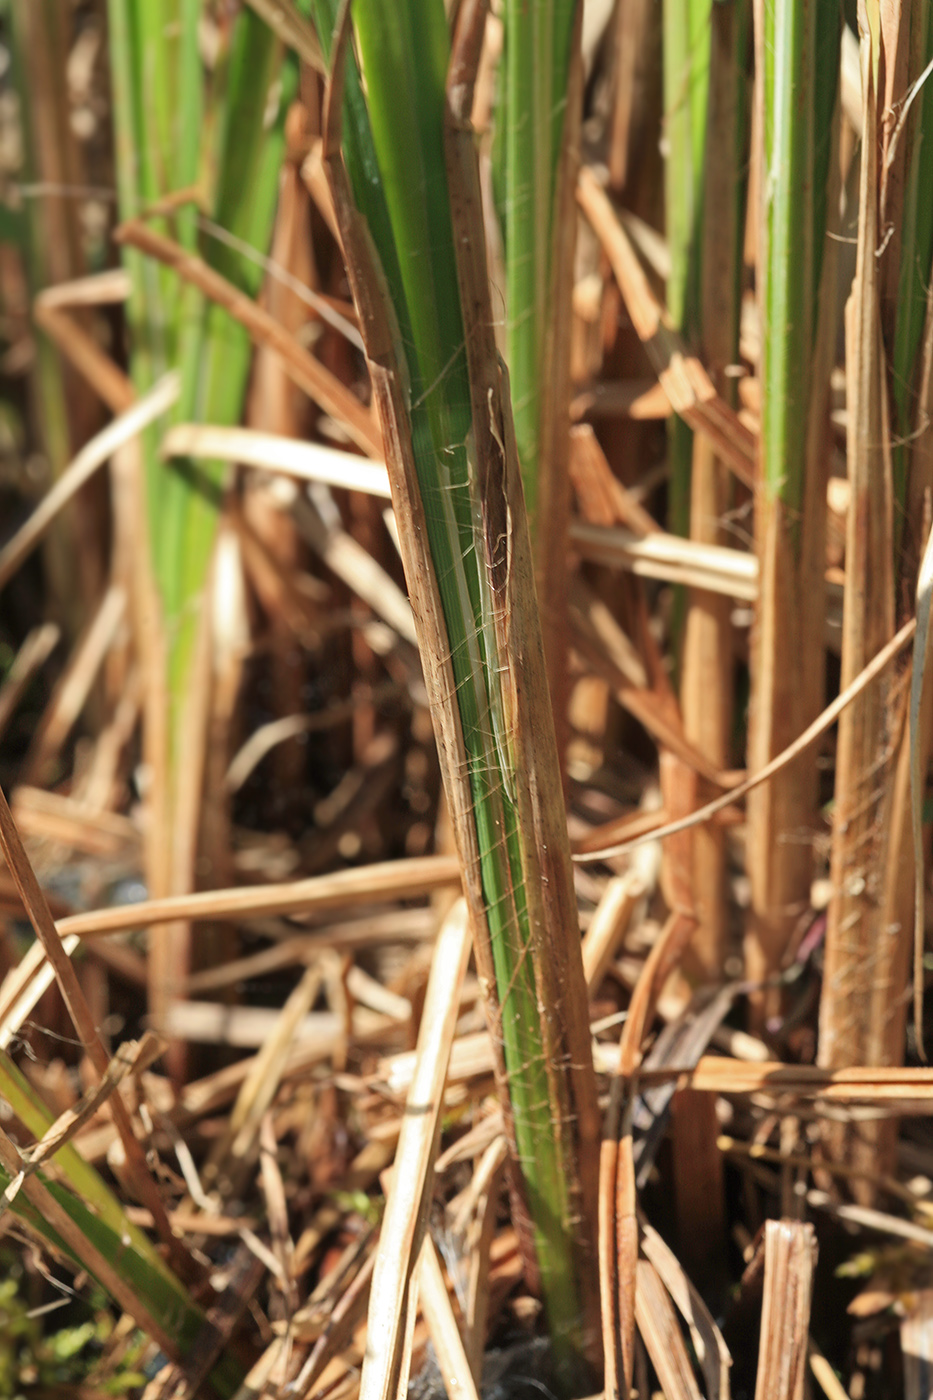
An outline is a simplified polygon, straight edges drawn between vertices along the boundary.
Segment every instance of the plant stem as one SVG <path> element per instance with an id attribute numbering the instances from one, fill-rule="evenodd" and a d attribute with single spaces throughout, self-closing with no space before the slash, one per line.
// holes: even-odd
<path id="1" fill-rule="evenodd" d="M 574 1015 L 587 1036 L 579 936 L 571 936 L 573 892 L 552 724 L 547 710 L 540 636 L 533 607 L 520 485 L 495 351 L 478 352 L 476 342 L 492 320 L 480 310 L 464 327 L 444 142 L 449 37 L 442 4 L 420 0 L 391 8 L 365 0 L 352 11 L 365 75 L 370 123 L 393 240 L 382 258 L 398 324 L 408 324 L 412 337 L 395 334 L 376 360 L 374 319 L 386 310 L 353 229 L 351 211 L 344 211 L 342 232 L 359 305 L 373 306 L 366 336 L 382 414 L 389 458 L 409 585 L 421 623 L 423 657 L 447 768 L 445 778 L 471 902 L 478 961 L 502 1058 L 518 1184 L 519 1226 L 526 1206 L 551 1330 L 568 1374 L 580 1365 L 588 1289 L 581 1238 L 580 1180 L 573 1137 L 595 1132 L 595 1102 L 588 1103 L 587 1046 L 565 1038 Z M 558 909 L 564 946 L 550 948 L 561 989 L 540 960 Z M 412 102 L 399 106 L 400 90 L 412 94 Z M 542 830 L 548 845 L 534 854 Z M 469 245 L 482 250 L 481 231 Z M 412 443 L 410 471 L 404 437 Z M 351 173 L 360 158 L 347 155 Z"/>
<path id="2" fill-rule="evenodd" d="M 833 345 L 829 287 L 822 321 L 820 312 L 840 31 L 838 8 L 815 0 L 791 0 L 778 6 L 755 0 L 760 192 L 758 266 L 761 329 L 761 483 L 756 502 L 756 541 L 760 562 L 760 591 L 753 642 L 748 754 L 749 771 L 756 771 L 806 727 L 820 709 L 822 702 L 826 464 L 828 457 L 828 387 Z M 757 982 L 778 968 L 792 930 L 809 899 L 816 798 L 816 770 L 812 759 L 795 763 L 749 800 L 749 868 L 752 884 L 751 917 L 746 939 L 747 974 Z M 756 1016 L 777 1009 L 777 992 L 757 997 Z"/>
<path id="3" fill-rule="evenodd" d="M 265 251 L 271 234 L 284 141 L 284 111 L 296 88 L 295 64 L 283 65 L 280 42 L 251 9 L 243 8 L 236 16 L 212 78 L 210 102 L 206 104 L 198 35 L 202 0 L 156 0 L 144 6 L 109 0 L 120 210 L 126 220 L 169 200 L 173 209 L 151 221 L 190 253 L 198 251 L 199 200 L 234 243 L 205 235 L 205 260 L 244 292 L 256 297 L 263 273 L 247 250 Z M 197 844 L 206 718 L 193 700 L 206 694 L 205 678 L 197 679 L 198 655 L 207 655 L 203 603 L 226 471 L 223 463 L 160 460 L 154 429 L 143 438 L 151 579 L 144 579 L 142 593 L 154 592 L 156 618 L 148 617 L 147 745 L 154 776 L 148 859 L 150 884 L 158 894 L 191 889 Z M 180 366 L 183 386 L 176 411 L 177 419 L 233 425 L 241 415 L 251 357 L 249 333 L 225 311 L 176 279 L 172 270 L 128 247 L 123 252 L 133 281 L 129 310 L 132 374 L 137 387 L 144 390 L 168 366 Z M 182 978 L 190 962 L 189 933 L 183 926 L 164 930 L 151 942 L 150 1010 L 157 1024 L 163 1020 L 172 985 Z M 178 1047 L 172 1051 L 174 1072 L 183 1072 Z"/>

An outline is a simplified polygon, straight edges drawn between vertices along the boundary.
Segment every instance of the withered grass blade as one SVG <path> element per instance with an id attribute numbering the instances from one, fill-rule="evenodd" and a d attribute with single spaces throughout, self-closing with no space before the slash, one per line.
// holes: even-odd
<path id="1" fill-rule="evenodd" d="M 141 902 L 135 905 L 110 908 L 72 916 L 58 922 L 60 936 L 76 934 L 83 938 L 102 936 L 180 919 L 195 921 L 228 918 L 250 918 L 262 916 L 349 908 L 385 899 L 413 897 L 459 884 L 460 870 L 456 857 L 428 856 L 375 864 L 356 870 L 347 870 L 287 883 L 213 891 Z"/>
<path id="2" fill-rule="evenodd" d="M 465 1396 L 466 1400 L 479 1400 L 480 1394 L 462 1339 L 438 1253 L 431 1235 L 427 1234 L 422 1243 L 419 1264 L 420 1286 L 420 1303 L 448 1394 L 452 1391 Z"/>
<path id="3" fill-rule="evenodd" d="M 924 906 L 924 856 L 922 842 L 922 770 L 920 717 L 923 701 L 925 674 L 930 652 L 930 618 L 933 599 L 933 531 L 932 529 L 923 554 L 917 585 L 917 629 L 914 640 L 909 713 L 909 736 L 911 791 L 911 815 L 915 874 L 914 883 L 914 1013 L 918 1047 L 924 1060 L 923 1010 L 925 925 Z"/>
<path id="4" fill-rule="evenodd" d="M 858 264 L 846 316 L 847 407 L 849 430 L 846 459 L 853 498 L 849 511 L 846 556 L 848 586 L 843 619 L 842 680 L 843 686 L 894 632 L 894 593 L 893 486 L 887 441 L 889 432 L 880 300 L 882 270 L 874 249 L 879 231 L 880 172 L 875 141 L 865 141 L 861 149 Z M 824 1066 L 839 1066 L 865 1060 L 873 985 L 885 972 L 873 961 L 870 975 L 864 960 L 871 949 L 879 951 L 883 902 L 857 889 L 868 862 L 884 862 L 881 846 L 892 824 L 882 816 L 891 792 L 887 770 L 880 776 L 874 772 L 891 719 L 892 685 L 889 676 L 859 699 L 839 721 L 831 875 L 835 885 L 827 932 L 827 990 L 821 1001 L 820 1058 Z M 863 117 L 866 130 L 876 130 L 879 120 L 872 43 L 867 34 L 862 43 Z"/>
<path id="5" fill-rule="evenodd" d="M 370 415 L 345 385 L 296 340 L 294 336 L 255 301 L 206 262 L 163 234 L 143 223 L 132 221 L 124 224 L 115 232 L 118 241 L 161 262 L 235 320 L 260 344 L 275 352 L 293 381 L 327 412 L 342 422 L 358 446 L 370 456 L 378 458 L 382 452 L 382 445 Z"/>
<path id="6" fill-rule="evenodd" d="M 929 444 L 929 279 L 920 271 L 933 260 L 933 227 L 930 222 L 931 175 L 919 153 L 930 132 L 933 108 L 919 83 L 932 51 L 929 19 L 918 5 L 908 5 L 875 24 L 875 7 L 869 5 L 861 38 L 862 127 L 875 136 L 861 143 L 856 274 L 846 314 L 847 454 L 852 496 L 848 516 L 842 662 L 843 685 L 916 604 L 919 625 L 925 619 L 920 577 L 933 475 Z M 914 924 L 915 1034 L 923 1054 L 921 933 L 917 939 L 917 888 L 923 877 L 923 862 L 909 828 L 917 824 L 917 772 L 926 771 L 933 737 L 930 706 L 920 704 L 927 639 L 918 625 L 910 700 L 905 677 L 892 677 L 861 699 L 839 722 L 831 870 L 834 891 L 827 930 L 826 971 L 820 1009 L 820 1062 L 826 1065 L 903 1063 L 908 1004 L 893 989 L 905 986 L 910 968 L 910 926 Z M 853 1164 L 888 1173 L 894 1169 L 896 1120 L 828 1130 L 837 1156 Z M 901 117 L 892 127 L 884 116 L 890 104 L 898 105 Z M 861 1200 L 871 1200 L 870 1175 L 855 1191 Z"/>
<path id="7" fill-rule="evenodd" d="M 402 1380 L 408 1381 L 403 1365 L 408 1322 L 406 1306 L 426 1229 L 449 1055 L 459 1010 L 459 992 L 470 954 L 470 930 L 466 905 L 462 901 L 457 904 L 438 935 L 419 1036 L 416 1063 L 399 1140 L 390 1192 L 376 1257 L 369 1307 L 367 1359 L 361 1382 L 361 1400 L 392 1400 Z"/>
<path id="8" fill-rule="evenodd" d="M 670 1297 L 653 1264 L 648 1259 L 638 1259 L 635 1300 L 636 1318 L 638 1329 L 661 1384 L 663 1394 L 671 1400 L 701 1400 L 701 1394 L 694 1375 L 691 1362 Z"/>
<path id="9" fill-rule="evenodd" d="M 66 955 L 46 900 L 24 848 L 4 794 L 0 789 L 0 847 L 15 881 L 37 936 L 53 969 L 63 998 L 83 1047 L 98 1075 L 102 1077 L 108 1073 L 109 1059 L 102 1043 L 89 1006 L 70 958 Z M 139 1198 L 152 1212 L 173 1264 L 185 1274 L 189 1267 L 187 1253 L 171 1231 L 162 1200 L 122 1099 L 118 1096 L 112 1100 L 112 1112 Z"/>
<path id="10" fill-rule="evenodd" d="M 226 428 L 210 424 L 180 423 L 170 428 L 163 439 L 161 449 L 163 456 L 186 456 L 235 462 L 309 481 L 386 498 L 390 496 L 388 477 L 383 466 L 345 451 L 280 435 L 247 428 Z"/>
<path id="11" fill-rule="evenodd" d="M 621 221 L 593 172 L 586 166 L 580 172 L 577 188 L 577 199 L 605 249 L 634 326 L 648 353 L 672 407 L 695 432 L 706 434 L 721 459 L 740 481 L 753 488 L 756 480 L 755 443 L 753 435 L 715 389 L 705 368 L 672 328 L 650 285 Z"/>
<path id="12" fill-rule="evenodd" d="M 642 1220 L 642 1251 L 657 1273 L 688 1326 L 695 1352 L 705 1379 L 707 1400 L 729 1400 L 731 1355 L 720 1330 L 701 1296 L 685 1273 L 674 1253 L 655 1229 Z"/>

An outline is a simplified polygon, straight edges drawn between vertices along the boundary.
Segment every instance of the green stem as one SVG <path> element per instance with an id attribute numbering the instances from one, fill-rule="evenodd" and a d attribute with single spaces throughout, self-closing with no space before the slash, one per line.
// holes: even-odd
<path id="1" fill-rule="evenodd" d="M 513 411 L 527 507 L 533 538 L 539 497 L 538 472 L 547 332 L 558 161 L 563 139 L 575 8 L 574 0 L 506 0 L 505 13 L 504 91 L 502 104 L 504 160 L 504 229 L 507 310 L 506 355 L 512 387 Z"/>
<path id="2" fill-rule="evenodd" d="M 440 0 L 415 0 L 388 7 L 375 0 L 357 0 L 352 13 L 364 71 L 373 144 L 388 217 L 388 243 L 377 245 L 401 330 L 395 356 L 410 385 L 409 408 L 416 467 L 432 560 L 445 623 L 473 815 L 480 881 L 497 987 L 498 1008 L 518 1160 L 532 1222 L 543 1293 L 554 1337 L 567 1355 L 579 1355 L 582 1307 L 574 1243 L 568 1167 L 552 1119 L 552 1083 L 541 1031 L 542 999 L 532 952 L 526 841 L 521 830 L 517 765 L 502 678 L 508 667 L 501 659 L 488 567 L 486 529 L 475 458 L 471 398 L 443 142 L 449 36 Z M 352 145 L 359 128 L 345 129 L 348 172 L 359 171 L 365 162 Z"/>
<path id="3" fill-rule="evenodd" d="M 762 177 L 765 211 L 763 230 L 766 245 L 760 263 L 762 421 L 761 426 L 763 488 L 772 498 L 780 497 L 792 513 L 799 513 L 803 499 L 813 351 L 815 341 L 826 222 L 826 193 L 832 137 L 831 122 L 837 85 L 840 24 L 837 6 L 816 0 L 788 0 L 783 5 L 764 4 L 763 63 L 759 79 L 763 86 L 764 166 Z"/>

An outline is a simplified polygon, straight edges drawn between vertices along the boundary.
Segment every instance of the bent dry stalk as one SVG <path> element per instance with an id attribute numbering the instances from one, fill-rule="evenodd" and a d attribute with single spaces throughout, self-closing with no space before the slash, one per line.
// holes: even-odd
<path id="1" fill-rule="evenodd" d="M 877 3 L 866 6 L 861 43 L 863 141 L 860 152 L 857 262 L 846 318 L 848 516 L 841 663 L 843 686 L 913 609 L 933 478 L 930 432 L 931 335 L 930 268 L 933 255 L 933 171 L 926 155 L 933 126 L 933 99 L 927 83 L 917 89 L 933 49 L 929 8 L 918 0 L 881 19 Z M 852 1064 L 897 1065 L 904 1060 L 911 921 L 914 902 L 914 850 L 909 836 L 911 771 L 926 773 L 933 736 L 933 714 L 926 703 L 905 723 L 908 706 L 903 678 L 892 677 L 885 688 L 863 698 L 839 721 L 833 815 L 831 882 L 820 1011 L 819 1060 L 828 1069 Z M 834 1150 L 843 1160 L 881 1172 L 894 1171 L 898 1122 L 892 1119 L 838 1124 L 831 1133 Z M 926 651 L 922 610 L 919 606 L 914 676 L 920 676 Z M 854 1190 L 868 1204 L 875 1188 L 865 1179 Z M 922 1015 L 916 1014 L 917 1047 L 922 1051 Z M 922 968 L 915 968 L 915 991 L 923 991 Z"/>
<path id="2" fill-rule="evenodd" d="M 359 120 L 358 80 L 339 43 L 333 61 L 325 151 L 383 430 L 404 559 L 471 914 L 478 964 L 499 1057 L 498 1073 L 512 1145 L 516 1224 L 536 1268 L 566 1385 L 580 1376 L 595 1314 L 593 1244 L 598 1119 L 569 849 L 524 510 L 505 376 L 493 346 L 474 151 L 468 121 L 476 31 L 474 6 L 464 6 L 448 95 L 445 86 L 451 44 L 441 3 L 386 6 L 356 2 L 353 15 L 366 82 L 371 139 Z M 352 143 L 372 139 L 379 191 L 353 178 L 372 158 Z M 340 160 L 334 118 L 341 109 L 347 72 L 346 168 Z M 400 108 L 398 91 L 414 95 Z"/>

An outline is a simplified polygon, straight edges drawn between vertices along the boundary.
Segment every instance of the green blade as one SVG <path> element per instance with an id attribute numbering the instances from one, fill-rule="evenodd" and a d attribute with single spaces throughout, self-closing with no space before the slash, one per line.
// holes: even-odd
<path id="1" fill-rule="evenodd" d="M 541 1000 L 533 962 L 525 848 L 519 818 L 518 781 L 501 677 L 509 669 L 502 661 L 488 573 L 486 527 L 478 486 L 469 378 L 443 146 L 445 88 L 450 42 L 442 4 L 427 0 L 387 7 L 372 0 L 357 1 L 353 14 L 366 83 L 369 123 L 389 224 L 375 237 L 401 332 L 394 356 L 410 387 L 409 406 L 416 467 L 433 565 L 444 618 L 466 764 L 482 891 L 501 1012 L 501 1029 L 517 1150 L 531 1216 L 544 1296 L 554 1334 L 572 1348 L 578 1345 L 582 1309 L 575 1271 L 568 1167 L 551 1120 L 551 1085 L 541 1030 Z M 360 127 L 351 123 L 344 133 L 348 171 L 362 168 L 363 159 L 352 147 Z M 399 104 L 402 90 L 411 100 Z"/>

